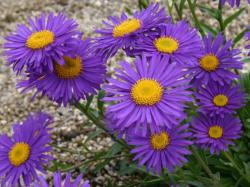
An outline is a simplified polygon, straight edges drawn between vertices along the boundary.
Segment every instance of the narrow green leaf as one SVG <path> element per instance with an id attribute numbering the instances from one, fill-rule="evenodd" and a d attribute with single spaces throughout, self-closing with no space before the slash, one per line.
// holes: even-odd
<path id="1" fill-rule="evenodd" d="M 183 15 L 183 10 L 186 0 L 181 0 L 178 7 L 177 3 L 174 3 L 174 5 L 180 20 L 182 19 Z"/>
<path id="2" fill-rule="evenodd" d="M 112 146 L 110 150 L 107 152 L 106 156 L 109 157 L 113 156 L 120 152 L 123 148 L 119 143 L 115 142 Z"/>
<path id="3" fill-rule="evenodd" d="M 182 17 L 183 13 L 184 6 L 186 2 L 186 0 L 181 0 L 179 5 L 179 9 L 181 17 Z"/>
<path id="4" fill-rule="evenodd" d="M 125 8 L 126 13 L 130 14 L 128 15 L 133 15 L 133 13 L 130 8 L 126 7 Z"/>
<path id="5" fill-rule="evenodd" d="M 54 161 L 56 160 L 52 161 L 53 165 L 49 168 L 48 169 L 49 171 L 54 172 L 58 170 L 62 170 L 72 166 L 72 165 L 58 161 Z"/>
<path id="6" fill-rule="evenodd" d="M 235 37 L 233 41 L 233 46 L 234 46 L 243 38 L 245 34 L 248 30 L 246 29 L 244 30 Z"/>
<path id="7" fill-rule="evenodd" d="M 224 20 L 223 24 L 224 26 L 224 28 L 239 16 L 241 15 L 241 12 L 242 14 L 245 10 L 245 8 L 242 8 L 240 9 L 230 16 Z"/>
<path id="8" fill-rule="evenodd" d="M 244 58 L 242 61 L 245 63 L 249 63 L 250 62 L 250 58 Z"/>
<path id="9" fill-rule="evenodd" d="M 202 12 L 206 12 L 212 17 L 216 19 L 218 18 L 218 10 L 213 8 L 208 7 L 203 5 L 197 5 Z"/>
<path id="10" fill-rule="evenodd" d="M 95 138 L 103 132 L 104 131 L 98 128 L 93 132 L 91 132 L 87 134 L 87 138 L 84 142 L 83 145 L 84 145 L 89 141 Z"/>
<path id="11" fill-rule="evenodd" d="M 211 33 L 213 37 L 217 35 L 218 32 L 210 26 L 204 23 L 205 22 L 200 22 L 201 26 L 203 27 L 206 32 L 210 32 Z"/>
<path id="12" fill-rule="evenodd" d="M 145 9 L 147 8 L 149 4 L 149 0 L 138 0 L 138 6 L 140 10 Z"/>
<path id="13" fill-rule="evenodd" d="M 103 116 L 104 112 L 104 102 L 102 101 L 103 97 L 104 99 L 105 93 L 102 89 L 98 94 L 97 99 L 97 106 L 99 111 L 99 115 L 102 116 Z"/>
<path id="14" fill-rule="evenodd" d="M 87 111 L 89 107 L 93 100 L 94 96 L 92 95 L 91 95 L 87 98 L 86 109 Z"/>

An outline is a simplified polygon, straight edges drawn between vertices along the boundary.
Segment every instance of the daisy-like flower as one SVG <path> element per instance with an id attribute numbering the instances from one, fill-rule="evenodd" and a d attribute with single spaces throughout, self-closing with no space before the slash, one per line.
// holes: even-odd
<path id="1" fill-rule="evenodd" d="M 201 108 L 198 110 L 205 114 L 212 116 L 216 115 L 220 115 L 220 117 L 224 117 L 224 115 L 228 114 L 232 114 L 236 113 L 235 109 L 238 109 L 243 106 L 244 102 L 244 95 L 239 86 L 234 87 L 233 85 L 226 84 L 222 86 L 218 83 L 214 82 L 207 85 L 208 86 L 201 87 L 195 95 L 198 100 L 198 106 Z"/>
<path id="2" fill-rule="evenodd" d="M 238 8 L 240 5 L 241 0 L 220 0 L 221 5 L 224 5 L 226 2 L 230 4 L 231 7 L 234 7 L 236 5 Z M 248 0 L 249 5 L 250 4 L 250 0 Z"/>
<path id="3" fill-rule="evenodd" d="M 219 154 L 221 150 L 227 151 L 229 145 L 234 145 L 233 140 L 240 138 L 241 130 L 241 126 L 242 126 L 239 119 L 234 117 L 230 115 L 225 115 L 224 119 L 219 117 L 220 116 L 209 117 L 205 115 L 201 114 L 193 120 L 192 125 L 194 134 L 193 135 L 195 138 L 195 142 L 203 148 L 206 149 L 210 149 L 210 154 L 215 154 L 213 153 Z"/>
<path id="4" fill-rule="evenodd" d="M 241 53 L 238 49 L 234 49 L 230 50 L 232 43 L 231 41 L 227 41 L 224 45 L 224 37 L 220 32 L 213 41 L 212 34 L 209 33 L 207 37 L 204 38 L 204 48 L 202 51 L 202 56 L 197 64 L 193 67 L 189 69 L 194 77 L 194 85 L 200 86 L 203 84 L 207 84 L 214 81 L 219 83 L 222 87 L 226 81 L 229 85 L 234 78 L 239 78 L 239 76 L 235 74 L 230 70 L 235 69 L 242 69 L 242 64 L 241 59 L 238 55 Z"/>
<path id="5" fill-rule="evenodd" d="M 41 172 L 46 173 L 44 169 L 43 170 L 43 165 L 47 165 L 52 158 L 52 157 L 47 154 L 52 148 L 48 145 L 51 141 L 50 135 L 44 127 L 48 124 L 46 124 L 51 118 L 46 119 L 41 116 L 33 116 L 35 117 L 30 117 L 22 124 L 17 124 L 13 126 L 14 135 L 13 133 L 12 139 L 5 134 L 0 136 L 0 178 L 2 178 L 2 186 L 19 186 L 22 182 L 25 186 L 29 186 L 33 181 L 38 179 L 37 171 Z M 36 127 L 41 127 L 39 129 Z"/>
<path id="6" fill-rule="evenodd" d="M 140 35 L 142 35 L 146 32 L 155 32 L 156 27 L 167 20 L 165 13 L 165 8 L 159 9 L 159 3 L 153 4 L 152 2 L 148 7 L 148 8 L 139 12 L 135 12 L 132 18 L 129 18 L 124 12 L 119 19 L 119 17 L 109 17 L 109 22 L 103 20 L 103 24 L 107 27 L 100 30 L 96 30 L 101 36 L 95 39 L 95 48 L 103 57 L 107 58 L 115 55 L 119 48 L 128 48 L 133 47 L 134 43 Z"/>
<path id="7" fill-rule="evenodd" d="M 70 19 L 66 16 L 60 13 L 57 15 L 53 15 L 53 13 L 50 13 L 47 18 L 43 13 L 40 17 L 37 17 L 33 20 L 29 18 L 29 27 L 23 24 L 19 25 L 15 32 L 6 37 L 6 41 L 4 45 L 5 54 L 7 58 L 8 63 L 13 66 L 14 71 L 20 72 L 24 67 L 26 65 L 32 68 L 37 69 L 41 69 L 42 66 L 46 66 L 51 70 L 53 70 L 53 62 L 55 61 L 60 64 L 64 64 L 63 55 L 71 50 L 72 42 L 73 42 L 72 38 L 80 37 L 81 35 L 80 31 L 77 30 L 77 23 L 72 19 Z"/>
<path id="8" fill-rule="evenodd" d="M 82 176 L 82 174 L 78 175 L 74 182 L 71 182 L 71 173 L 67 173 L 66 177 L 64 181 L 62 180 L 62 176 L 60 172 L 56 172 L 54 175 L 54 181 L 53 186 L 56 187 L 90 187 L 89 181 L 85 181 L 85 182 L 81 184 Z M 34 186 L 35 187 L 49 187 L 49 185 L 44 178 L 40 176 L 39 179 L 39 183 L 35 183 Z"/>
<path id="9" fill-rule="evenodd" d="M 29 90 L 35 88 L 37 89 L 37 93 L 42 93 L 42 95 L 46 95 L 49 99 L 54 101 L 65 106 L 69 103 L 75 103 L 81 99 L 85 99 L 88 94 L 96 94 L 96 89 L 100 89 L 100 84 L 103 83 L 105 76 L 105 68 L 104 63 L 101 58 L 89 52 L 88 47 L 90 44 L 89 40 L 81 41 L 83 40 L 78 40 L 77 44 L 74 48 L 75 57 L 65 56 L 63 57 L 64 61 L 64 65 L 60 65 L 59 63 L 55 62 L 53 63 L 54 69 L 53 73 L 46 69 L 42 72 L 36 72 L 31 70 L 28 74 L 28 80 L 21 81 L 17 86 L 19 88 L 24 87 L 24 92 Z"/>
<path id="10" fill-rule="evenodd" d="M 184 156 L 190 154 L 190 152 L 187 147 L 193 143 L 187 139 L 193 134 L 185 131 L 188 127 L 188 125 L 183 125 L 181 126 L 177 126 L 170 129 L 165 127 L 161 129 L 161 131 L 157 133 L 149 133 L 150 131 L 146 134 L 148 135 L 144 136 L 137 134 L 133 134 L 135 135 L 129 137 L 128 143 L 136 147 L 131 150 L 131 154 L 136 154 L 133 160 L 139 160 L 139 166 L 146 165 L 148 170 L 151 170 L 158 173 L 161 173 L 162 169 L 166 169 L 170 172 L 172 172 L 176 166 L 181 167 L 187 160 Z"/>
<path id="11" fill-rule="evenodd" d="M 190 65 L 196 63 L 201 56 L 202 55 L 201 51 L 202 47 L 202 41 L 200 37 L 195 29 L 190 28 L 189 24 L 182 20 L 181 22 L 174 24 L 173 23 L 163 24 L 159 27 L 159 36 L 153 35 L 143 36 L 136 42 L 133 53 L 136 55 L 140 55 L 143 51 L 146 55 L 150 56 L 153 54 L 157 53 L 166 58 L 166 60 L 171 59 L 172 62 L 176 62 L 180 64 Z"/>
<path id="12" fill-rule="evenodd" d="M 136 58 L 134 65 L 124 62 L 120 62 L 122 69 L 116 69 L 116 78 L 112 78 L 108 79 L 109 83 L 104 86 L 106 93 L 105 102 L 112 102 L 112 105 L 107 108 L 107 113 L 114 113 L 113 118 L 116 118 L 117 124 L 121 131 L 135 123 L 134 128 L 143 128 L 143 132 L 146 132 L 148 125 L 153 131 L 157 131 L 159 126 L 165 126 L 170 127 L 179 123 L 186 116 L 183 112 L 185 106 L 185 102 L 191 101 L 190 93 L 188 90 L 187 92 L 189 80 L 183 77 L 185 73 L 180 67 L 162 60 L 160 56 L 155 55 L 150 59 L 148 59 L 144 56 Z"/>

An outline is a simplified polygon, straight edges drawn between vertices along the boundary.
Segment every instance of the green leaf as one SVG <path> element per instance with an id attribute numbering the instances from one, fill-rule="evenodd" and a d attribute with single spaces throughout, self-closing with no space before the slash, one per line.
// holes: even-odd
<path id="1" fill-rule="evenodd" d="M 138 6 L 140 10 L 145 9 L 148 7 L 150 2 L 148 1 L 150 0 L 138 0 Z"/>
<path id="2" fill-rule="evenodd" d="M 99 115 L 102 116 L 104 115 L 104 102 L 101 100 L 104 98 L 105 94 L 106 93 L 102 90 L 100 90 L 97 97 L 97 107 L 99 111 Z"/>
<path id="3" fill-rule="evenodd" d="M 112 145 L 112 146 L 110 150 L 107 152 L 106 156 L 108 157 L 113 156 L 122 151 L 123 147 L 123 146 L 116 142 Z"/>
<path id="4" fill-rule="evenodd" d="M 233 46 L 235 46 L 244 36 L 247 31 L 247 29 L 244 30 L 235 37 L 233 41 Z"/>
<path id="5" fill-rule="evenodd" d="M 120 175 L 131 174 L 137 170 L 133 167 L 131 167 L 131 163 L 130 163 L 131 161 L 127 158 L 125 158 L 119 162 L 119 169 L 118 174 Z"/>
<path id="6" fill-rule="evenodd" d="M 186 0 L 181 0 L 179 6 L 180 19 L 181 17 L 182 19 L 183 11 Z"/>
<path id="7" fill-rule="evenodd" d="M 52 166 L 49 168 L 48 169 L 49 171 L 54 172 L 58 170 L 62 170 L 68 168 L 72 166 L 73 165 L 65 163 L 58 161 L 55 160 L 51 162 L 53 163 Z"/>
<path id="8" fill-rule="evenodd" d="M 125 8 L 126 13 L 130 14 L 128 15 L 133 15 L 133 13 L 130 8 L 126 7 Z"/>
<path id="9" fill-rule="evenodd" d="M 197 5 L 202 12 L 206 12 L 212 17 L 216 19 L 218 18 L 218 10 L 213 8 L 208 7 L 203 5 Z"/>
<path id="10" fill-rule="evenodd" d="M 200 22 L 201 26 L 203 27 L 206 32 L 210 32 L 214 38 L 216 36 L 218 32 L 210 26 L 203 22 Z"/>
<path id="11" fill-rule="evenodd" d="M 89 107 L 93 100 L 94 96 L 95 95 L 91 95 L 87 98 L 86 109 L 87 111 Z"/>
<path id="12" fill-rule="evenodd" d="M 90 140 L 94 139 L 98 136 L 104 131 L 98 128 L 95 128 L 97 129 L 93 132 L 89 132 L 87 135 L 87 139 L 84 141 L 83 145 L 84 145 Z"/>
<path id="13" fill-rule="evenodd" d="M 223 24 L 224 26 L 224 28 L 239 16 L 245 11 L 245 8 L 242 8 L 240 9 L 230 16 L 224 20 Z"/>
<path id="14" fill-rule="evenodd" d="M 244 58 L 242 61 L 245 63 L 249 63 L 250 62 L 250 58 Z"/>

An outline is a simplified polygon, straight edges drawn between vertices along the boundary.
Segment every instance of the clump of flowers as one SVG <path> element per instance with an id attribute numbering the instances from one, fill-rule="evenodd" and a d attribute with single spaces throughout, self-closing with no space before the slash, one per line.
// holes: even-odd
<path id="1" fill-rule="evenodd" d="M 179 166 L 184 168 L 181 174 L 196 179 L 188 162 L 196 159 L 207 174 L 212 178 L 213 186 L 220 186 L 215 176 L 203 160 L 199 153 L 213 157 L 222 153 L 233 163 L 227 166 L 236 164 L 227 152 L 237 139 L 241 138 L 245 126 L 249 125 L 249 119 L 243 119 L 240 109 L 249 103 L 247 95 L 241 88 L 239 71 L 243 65 L 240 49 L 234 48 L 236 40 L 225 40 L 223 22 L 221 12 L 226 0 L 219 0 L 216 17 L 221 27 L 220 32 L 210 28 L 211 33 L 204 34 L 203 26 L 195 15 L 196 1 L 187 0 L 188 4 L 194 17 L 196 28 L 192 28 L 186 20 L 181 19 L 175 23 L 171 16 L 167 17 L 164 8 L 160 8 L 160 3 L 151 3 L 148 7 L 129 16 L 124 13 L 119 17 L 109 17 L 107 21 L 103 21 L 104 28 L 96 30 L 98 37 L 82 39 L 82 33 L 78 30 L 76 21 L 60 13 L 56 16 L 51 12 L 48 16 L 42 14 L 34 19 L 29 19 L 29 26 L 19 25 L 16 31 L 5 38 L 4 53 L 8 63 L 21 78 L 16 87 L 21 88 L 23 93 L 32 90 L 36 90 L 34 97 L 38 95 L 46 96 L 60 106 L 75 106 L 82 112 L 98 127 L 108 134 L 122 149 L 115 147 L 102 158 L 103 153 L 97 156 L 102 160 L 113 158 L 124 149 L 133 156 L 133 160 L 129 154 L 127 166 L 134 162 L 142 170 L 155 177 L 175 172 Z M 52 158 L 48 153 L 51 149 L 51 137 L 49 124 L 53 121 L 49 115 L 41 113 L 29 116 L 25 122 L 13 125 L 13 134 L 10 138 L 6 134 L 0 135 L 0 175 L 3 186 L 16 186 L 22 184 L 27 186 L 44 187 L 50 186 L 45 179 L 36 173 L 40 172 L 45 173 L 43 166 L 48 166 Z M 71 172 L 67 173 L 64 183 L 60 172 L 55 172 L 54 177 L 54 187 L 77 187 L 75 186 L 90 187 L 89 181 L 81 183 L 82 173 L 71 183 Z M 106 62 L 117 53 L 120 48 L 132 61 L 128 62 L 123 60 L 112 75 L 106 74 Z M 237 167 L 244 183 L 250 185 L 250 180 L 246 177 L 247 173 Z M 240 5 L 240 1 L 227 1 L 231 6 Z M 98 93 L 97 106 L 92 104 L 93 98 Z M 181 1 L 182 7 L 175 4 L 176 11 L 184 7 L 185 1 Z M 250 40 L 250 34 L 246 31 L 246 39 Z M 204 8 L 211 14 L 213 9 Z M 169 174 L 170 179 L 179 177 Z M 178 16 L 182 18 L 182 12 L 178 12 Z M 172 7 L 168 6 L 169 12 Z M 107 106 L 105 111 L 104 104 Z"/>

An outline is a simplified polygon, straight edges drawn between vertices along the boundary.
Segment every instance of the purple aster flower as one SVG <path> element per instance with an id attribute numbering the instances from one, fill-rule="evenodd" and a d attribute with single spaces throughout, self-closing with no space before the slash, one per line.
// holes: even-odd
<path id="1" fill-rule="evenodd" d="M 240 1 L 242 0 L 220 0 L 221 5 L 224 5 L 227 1 L 229 3 L 231 7 L 234 7 L 234 5 L 237 5 L 238 8 L 240 5 Z M 248 0 L 249 5 L 250 4 L 250 0 Z"/>
<path id="2" fill-rule="evenodd" d="M 187 139 L 192 135 L 192 133 L 184 131 L 188 129 L 188 125 L 184 125 L 174 127 L 170 129 L 166 127 L 162 128 L 160 132 L 156 133 L 149 133 L 149 130 L 146 136 L 138 135 L 140 134 L 135 134 L 129 137 L 128 143 L 136 147 L 131 150 L 131 153 L 136 154 L 133 160 L 139 160 L 139 166 L 146 165 L 148 170 L 152 170 L 155 172 L 161 173 L 162 169 L 166 169 L 170 172 L 172 172 L 176 166 L 181 167 L 187 160 L 184 156 L 192 153 L 188 150 L 188 146 L 193 143 Z"/>
<path id="3" fill-rule="evenodd" d="M 90 94 L 96 94 L 96 89 L 100 89 L 100 84 L 103 83 L 105 76 L 105 68 L 104 63 L 101 58 L 93 54 L 89 54 L 88 47 L 90 44 L 89 40 L 81 41 L 83 40 L 78 40 L 77 44 L 74 49 L 76 57 L 64 56 L 64 66 L 57 63 L 53 63 L 54 69 L 53 73 L 46 69 L 42 72 L 36 72 L 31 70 L 28 74 L 28 80 L 21 81 L 17 86 L 19 88 L 24 87 L 24 92 L 29 90 L 33 88 L 37 88 L 37 93 L 42 93 L 43 97 L 45 94 L 49 99 L 54 101 L 65 106 L 69 103 L 73 103 L 85 98 Z"/>
<path id="4" fill-rule="evenodd" d="M 166 60 L 171 59 L 172 62 L 176 62 L 180 64 L 190 65 L 196 63 L 201 56 L 202 55 L 201 51 L 202 47 L 202 41 L 200 37 L 197 33 L 197 30 L 190 28 L 189 24 L 182 20 L 181 22 L 174 24 L 173 23 L 163 24 L 159 27 L 159 35 L 152 35 L 142 36 L 136 43 L 132 53 L 136 55 L 140 55 L 143 51 L 146 55 L 150 56 L 157 53 L 166 58 Z"/>
<path id="5" fill-rule="evenodd" d="M 194 83 L 196 86 L 200 86 L 203 84 L 207 85 L 208 83 L 213 81 L 217 82 L 223 86 L 225 82 L 230 84 L 233 78 L 239 78 L 239 76 L 235 74 L 230 70 L 235 69 L 242 69 L 242 64 L 241 59 L 238 55 L 240 54 L 240 50 L 236 49 L 229 50 L 232 44 L 232 41 L 229 41 L 224 44 L 224 37 L 220 32 L 213 41 L 212 34 L 209 33 L 207 37 L 204 38 L 204 48 L 202 51 L 202 56 L 197 64 L 189 69 L 190 73 L 194 76 Z"/>
<path id="6" fill-rule="evenodd" d="M 223 86 L 215 82 L 208 84 L 207 86 L 201 87 L 195 95 L 198 100 L 198 106 L 200 107 L 199 111 L 204 112 L 202 113 L 207 114 L 210 116 L 219 115 L 223 118 L 225 114 L 232 114 L 236 113 L 235 109 L 238 109 L 244 105 L 244 93 L 241 91 L 239 86 L 235 86 L 227 84 Z"/>
<path id="7" fill-rule="evenodd" d="M 181 67 L 169 63 L 161 59 L 160 55 L 155 55 L 150 59 L 148 59 L 144 56 L 136 58 L 134 65 L 131 65 L 124 61 L 120 63 L 122 69 L 116 69 L 116 78 L 111 78 L 107 80 L 110 82 L 103 87 L 106 92 L 106 96 L 103 101 L 114 103 L 106 109 L 108 113 L 114 113 L 113 118 L 117 122 L 116 126 L 119 127 L 120 131 L 132 125 L 136 128 L 143 128 L 143 133 L 147 131 L 148 125 L 152 131 L 157 131 L 159 126 L 165 126 L 170 127 L 177 124 L 186 117 L 183 111 L 185 106 L 185 102 L 191 101 L 190 93 L 188 90 L 187 92 L 189 80 L 183 77 L 185 74 Z"/>
<path id="8" fill-rule="evenodd" d="M 74 182 L 71 182 L 71 173 L 67 173 L 66 177 L 63 184 L 61 173 L 60 172 L 56 172 L 55 174 L 54 172 L 54 187 L 90 187 L 89 181 L 85 181 L 82 185 L 81 182 L 82 178 L 82 174 L 78 175 Z M 35 183 L 34 187 L 49 187 L 49 185 L 44 178 L 40 176 L 39 179 L 39 183 Z"/>
<path id="9" fill-rule="evenodd" d="M 248 41 L 250 41 L 250 27 L 248 27 L 248 31 L 249 30 L 245 35 Z M 250 50 L 250 44 L 246 46 L 246 49 Z M 248 56 L 250 56 L 250 52 L 249 50 Z"/>
<path id="10" fill-rule="evenodd" d="M 236 139 L 240 138 L 241 130 L 241 126 L 242 126 L 239 119 L 234 117 L 230 115 L 225 115 L 225 117 L 221 118 L 218 116 L 209 117 L 205 115 L 201 114 L 200 115 L 199 117 L 195 117 L 192 123 L 193 131 L 194 132 L 195 142 L 203 148 L 206 149 L 210 149 L 210 154 L 215 154 L 213 153 L 219 154 L 221 150 L 227 151 L 229 145 L 234 145 L 233 140 Z"/>
<path id="11" fill-rule="evenodd" d="M 51 141 L 50 135 L 44 127 L 48 125 L 47 123 L 52 119 L 49 117 L 45 120 L 45 114 L 37 114 L 31 118 L 31 116 L 22 124 L 17 124 L 12 127 L 14 132 L 12 138 L 8 137 L 6 134 L 0 135 L 0 178 L 2 178 L 2 186 L 19 186 L 21 182 L 28 186 L 35 180 L 38 179 L 37 171 L 41 172 L 46 173 L 43 166 L 48 164 L 52 157 L 47 154 L 52 148 L 48 145 Z M 37 127 L 41 127 L 39 131 Z"/>
<path id="12" fill-rule="evenodd" d="M 72 38 L 80 37 L 81 35 L 80 31 L 77 30 L 77 23 L 72 19 L 70 19 L 66 16 L 60 13 L 56 16 L 52 13 L 48 14 L 48 18 L 43 14 L 39 17 L 35 17 L 35 20 L 29 19 L 30 28 L 23 24 L 19 25 L 16 32 L 12 33 L 6 37 L 6 41 L 4 45 L 5 53 L 8 63 L 13 66 L 14 71 L 20 72 L 24 67 L 26 65 L 37 70 L 38 69 L 40 70 L 43 65 L 47 67 L 51 70 L 53 70 L 53 62 L 55 61 L 60 64 L 64 64 L 63 55 L 71 50 L 72 42 L 73 42 Z"/>
<path id="13" fill-rule="evenodd" d="M 159 9 L 159 3 L 153 4 L 152 2 L 148 7 L 148 8 L 139 12 L 134 12 L 133 18 L 129 18 L 124 12 L 119 19 L 119 17 L 109 17 L 109 22 L 103 21 L 103 24 L 107 27 L 100 30 L 96 30 L 101 36 L 95 39 L 95 47 L 98 52 L 103 56 L 107 58 L 111 56 L 114 56 L 118 49 L 123 48 L 128 48 L 133 46 L 135 41 L 142 35 L 146 32 L 155 32 L 156 27 L 167 20 L 165 13 L 165 8 Z"/>

